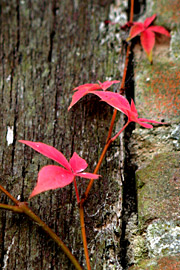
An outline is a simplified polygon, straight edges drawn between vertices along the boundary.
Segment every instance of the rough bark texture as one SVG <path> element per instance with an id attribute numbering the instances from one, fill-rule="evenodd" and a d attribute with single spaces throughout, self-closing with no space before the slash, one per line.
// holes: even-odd
<path id="1" fill-rule="evenodd" d="M 108 17 L 110 1 L 78 1 L 72 0 L 60 1 L 52 0 L 36 1 L 2 0 L 0 6 L 0 90 L 1 107 L 0 118 L 0 131 L 1 141 L 0 152 L 1 174 L 0 184 L 6 188 L 13 196 L 23 201 L 27 201 L 29 195 L 35 185 L 39 169 L 46 164 L 52 164 L 52 162 L 38 153 L 18 142 L 19 139 L 44 142 L 57 148 L 69 159 L 74 151 L 88 161 L 89 171 L 93 171 L 105 142 L 112 113 L 111 109 L 93 96 L 86 97 L 69 112 L 67 110 L 71 100 L 73 88 L 81 84 L 91 82 L 104 81 L 109 77 L 119 80 L 118 60 L 120 56 L 105 43 L 101 45 L 99 29 L 100 22 Z M 85 217 L 92 269 L 111 269 L 111 264 L 120 269 L 118 259 L 121 230 L 120 226 L 121 204 L 120 149 L 118 141 L 110 147 L 100 172 L 102 179 L 95 181 L 90 197 L 85 206 Z M 40 228 L 25 216 L 0 210 L 0 269 L 44 269 L 74 269 L 68 259 Z M 69 186 L 60 190 L 50 191 L 33 198 L 29 203 L 34 212 L 42 218 L 61 238 L 73 252 L 80 262 L 84 265 L 84 259 L 79 222 L 79 215 L 73 186 Z M 85 190 L 87 180 L 78 180 L 78 186 L 82 195 Z M 11 203 L 6 196 L 0 193 L 0 203 Z"/>

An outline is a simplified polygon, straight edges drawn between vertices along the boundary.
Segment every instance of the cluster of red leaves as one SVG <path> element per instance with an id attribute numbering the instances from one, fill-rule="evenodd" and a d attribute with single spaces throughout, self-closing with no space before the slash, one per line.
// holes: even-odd
<path id="1" fill-rule="evenodd" d="M 89 93 L 94 94 L 100 97 L 101 101 L 103 101 L 109 104 L 109 105 L 122 112 L 128 117 L 128 121 L 131 122 L 136 122 L 142 126 L 146 128 L 152 128 L 153 126 L 149 124 L 143 123 L 145 122 L 158 123 L 162 123 L 156 121 L 142 118 L 138 118 L 138 114 L 134 103 L 132 99 L 131 104 L 131 106 L 129 103 L 127 99 L 123 96 L 117 93 L 112 92 L 108 91 L 95 91 L 97 86 L 98 86 L 98 89 L 102 89 L 105 90 L 113 84 L 119 82 L 119 81 L 107 81 L 102 84 L 108 85 L 109 86 L 104 89 L 97 84 L 85 84 L 78 87 L 73 90 L 77 90 L 74 94 L 72 98 L 72 101 L 69 107 L 69 109 L 76 103 L 84 96 Z"/>
<path id="2" fill-rule="evenodd" d="M 129 36 L 127 40 L 128 41 L 132 39 L 138 35 L 140 35 L 140 38 L 141 44 L 144 50 L 147 54 L 149 60 L 152 64 L 152 51 L 155 44 L 155 33 L 157 33 L 165 35 L 169 37 L 170 37 L 170 34 L 169 33 L 164 27 L 160 26 L 155 26 L 151 25 L 155 19 L 156 18 L 156 14 L 154 14 L 154 15 L 145 19 L 144 23 L 140 22 L 130 22 L 130 21 L 119 27 L 123 30 L 129 30 L 129 28 L 131 28 L 130 31 Z M 116 24 L 108 20 L 106 20 L 106 24 Z"/>
<path id="3" fill-rule="evenodd" d="M 88 166 L 87 162 L 83 159 L 75 152 L 74 153 L 69 162 L 67 160 L 63 154 L 53 147 L 39 142 L 35 142 L 20 140 L 20 142 L 25 144 L 29 146 L 38 152 L 62 165 L 64 167 L 60 167 L 55 165 L 50 165 L 43 167 L 40 171 L 38 175 L 38 179 L 37 184 L 30 196 L 30 198 L 42 192 L 52 189 L 61 188 L 75 181 L 75 177 L 77 176 L 90 179 L 98 179 L 100 175 L 89 173 L 83 172 Z M 108 104 L 114 108 L 120 111 L 126 115 L 128 119 L 128 123 L 123 127 L 125 128 L 129 122 L 135 122 L 146 128 L 152 128 L 153 126 L 147 123 L 162 123 L 156 121 L 143 118 L 138 118 L 138 114 L 133 100 L 131 100 L 131 104 L 129 104 L 128 100 L 123 96 L 117 93 L 106 91 L 110 86 L 116 83 L 119 83 L 120 81 L 115 80 L 113 81 L 106 81 L 102 84 L 99 80 L 97 84 L 84 84 L 79 86 L 74 89 L 75 92 L 72 98 L 72 101 L 68 109 L 72 108 L 81 98 L 89 93 L 97 95 L 100 99 Z M 128 40 L 129 40 L 140 34 L 141 43 L 148 56 L 148 58 L 152 63 L 152 50 L 154 46 L 155 42 L 155 36 L 154 32 L 170 36 L 169 32 L 164 28 L 160 26 L 150 26 L 156 16 L 155 14 L 151 17 L 146 19 L 144 23 L 138 22 L 129 22 L 125 25 L 120 28 L 125 29 L 131 27 L 130 34 Z M 113 137 L 115 139 L 123 129 Z M 75 184 L 75 189 L 77 188 Z"/>
<path id="4" fill-rule="evenodd" d="M 35 142 L 20 140 L 20 142 L 25 144 L 29 146 L 38 152 L 51 159 L 57 162 L 65 168 L 54 165 L 50 165 L 43 167 L 40 171 L 38 175 L 38 179 L 37 184 L 30 196 L 30 198 L 40 193 L 48 190 L 53 189 L 61 188 L 72 183 L 76 176 L 91 179 L 98 179 L 100 175 L 89 173 L 81 172 L 86 169 L 88 165 L 86 161 L 83 159 L 75 152 L 69 162 L 67 160 L 63 154 L 53 147 L 40 142 Z M 128 123 L 135 122 L 146 128 L 152 128 L 153 126 L 144 122 L 158 123 L 162 123 L 156 121 L 142 118 L 138 118 L 138 114 L 133 99 L 130 105 L 128 101 L 124 96 L 117 93 L 106 91 L 111 85 L 115 83 L 119 83 L 120 82 L 115 80 L 113 81 L 106 81 L 103 83 L 99 82 L 98 84 L 87 84 L 81 85 L 73 90 L 77 91 L 73 95 L 69 109 L 76 103 L 84 96 L 89 93 L 97 95 L 100 99 L 116 109 L 124 113 L 128 118 Z M 100 89 L 104 91 L 95 91 Z"/>
<path id="5" fill-rule="evenodd" d="M 164 27 L 160 26 L 151 26 L 152 22 L 155 20 L 156 16 L 156 14 L 154 14 L 154 15 L 150 17 L 145 19 L 144 23 L 138 22 L 133 22 L 133 26 L 132 26 L 130 31 L 129 38 L 126 40 L 128 41 L 135 37 L 135 36 L 140 35 L 140 38 L 141 44 L 143 48 L 147 54 L 149 61 L 152 62 L 152 51 L 155 44 L 155 33 L 159 33 L 167 36 L 170 37 L 170 35 L 169 33 Z"/>

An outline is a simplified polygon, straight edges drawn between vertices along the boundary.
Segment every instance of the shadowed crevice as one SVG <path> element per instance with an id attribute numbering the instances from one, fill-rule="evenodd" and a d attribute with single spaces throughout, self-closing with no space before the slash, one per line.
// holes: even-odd
<path id="1" fill-rule="evenodd" d="M 135 178 L 135 172 L 136 168 L 135 166 L 131 161 L 131 156 L 129 146 L 129 140 L 131 136 L 132 132 L 135 128 L 135 123 L 131 123 L 126 129 L 125 131 L 124 140 L 125 151 L 124 172 L 123 192 L 122 215 L 122 233 L 120 242 L 121 250 L 120 252 L 121 264 L 124 270 L 128 267 L 128 263 L 127 252 L 129 244 L 129 240 L 126 237 L 126 229 L 128 222 L 130 218 L 133 213 L 137 214 L 137 196 Z M 126 88 L 126 96 L 129 101 L 134 98 L 134 77 L 133 54 L 131 49 L 131 53 L 129 56 L 129 61 L 127 73 L 127 77 L 128 79 L 125 86 Z"/>
<path id="2" fill-rule="evenodd" d="M 52 28 L 50 34 L 50 45 L 48 57 L 48 62 L 51 62 L 52 58 L 52 54 L 53 48 L 54 37 L 56 32 L 55 27 L 56 29 L 56 15 L 57 5 L 56 5 L 57 3 L 56 2 L 58 1 L 54 0 L 52 4 L 52 13 L 53 17 Z"/>
<path id="3" fill-rule="evenodd" d="M 124 171 L 123 193 L 122 212 L 122 231 L 120 243 L 121 249 L 120 251 L 121 265 L 123 269 L 128 269 L 129 263 L 129 259 L 127 255 L 129 245 L 130 245 L 129 239 L 127 238 L 126 233 L 127 225 L 133 213 L 137 215 L 137 194 L 135 178 L 135 174 L 136 168 L 135 164 L 131 160 L 131 152 L 129 146 L 129 142 L 132 132 L 135 128 L 135 123 L 131 123 L 125 130 L 124 141 L 125 152 Z M 125 90 L 126 88 L 126 97 L 130 103 L 131 99 L 135 100 L 134 69 L 134 60 L 133 47 L 134 45 L 132 41 L 131 48 L 131 52 L 129 55 L 129 59 L 126 77 Z M 144 12 L 145 6 L 145 1 L 134 0 L 134 21 Z M 129 2 L 129 8 L 130 6 L 130 1 Z M 129 16 L 129 11 L 128 14 Z"/>

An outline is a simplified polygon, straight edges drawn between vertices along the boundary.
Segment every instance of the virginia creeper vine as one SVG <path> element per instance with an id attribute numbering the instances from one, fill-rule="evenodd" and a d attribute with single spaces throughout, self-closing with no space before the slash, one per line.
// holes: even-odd
<path id="1" fill-rule="evenodd" d="M 38 142 L 33 142 L 21 140 L 20 142 L 25 144 L 31 147 L 38 152 L 46 156 L 59 163 L 63 167 L 52 165 L 45 166 L 41 169 L 38 175 L 38 181 L 36 186 L 30 196 L 30 198 L 42 192 L 52 189 L 61 188 L 73 182 L 74 184 L 80 218 L 80 224 L 85 256 L 87 269 L 91 269 L 86 236 L 84 217 L 84 204 L 88 197 L 94 181 L 100 177 L 97 173 L 103 161 L 107 151 L 112 142 L 123 132 L 130 122 L 135 122 L 147 128 L 152 128 L 152 125 L 147 123 L 162 123 L 156 121 L 142 118 L 138 118 L 138 114 L 134 104 L 133 99 L 130 105 L 124 96 L 124 89 L 131 46 L 129 43 L 127 45 L 125 63 L 121 84 L 118 93 L 114 93 L 106 90 L 114 83 L 119 83 L 119 81 L 107 81 L 103 83 L 99 82 L 96 84 L 87 84 L 76 87 L 69 109 L 81 98 L 86 94 L 91 93 L 99 96 L 101 100 L 113 107 L 114 109 L 109 129 L 105 145 L 95 169 L 93 173 L 82 172 L 87 168 L 88 165 L 85 160 L 79 157 L 77 153 L 74 153 L 69 162 L 67 160 L 61 152 L 54 148 L 45 144 Z M 0 186 L 0 190 L 9 197 L 9 198 L 15 205 L 0 204 L 0 208 L 21 214 L 25 214 L 34 221 L 58 244 L 77 270 L 83 270 L 76 258 L 72 254 L 65 244 L 61 240 L 28 206 L 27 202 L 20 202 L 10 194 L 7 190 Z M 149 26 L 155 17 L 147 18 L 144 23 L 134 23 L 133 20 L 134 0 L 131 0 L 130 19 L 129 24 L 131 27 L 129 40 L 131 39 L 139 33 L 142 35 L 146 35 L 150 30 L 169 35 L 169 34 L 166 30 L 162 30 L 163 27 Z M 118 110 L 125 114 L 128 120 L 118 133 L 112 137 L 112 134 L 115 120 Z M 85 178 L 90 180 L 85 191 L 85 192 L 81 198 L 79 196 L 76 180 L 76 176 Z M 148 55 L 149 60 L 152 61 L 151 55 L 154 41 L 150 41 L 150 46 L 145 48 Z"/>

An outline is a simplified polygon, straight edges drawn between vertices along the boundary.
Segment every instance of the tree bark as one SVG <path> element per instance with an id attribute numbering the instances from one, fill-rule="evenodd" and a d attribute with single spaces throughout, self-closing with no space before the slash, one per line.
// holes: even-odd
<path id="1" fill-rule="evenodd" d="M 27 201 L 30 194 L 36 183 L 38 171 L 46 164 L 53 164 L 52 161 L 17 141 L 21 139 L 44 142 L 55 147 L 69 159 L 75 151 L 89 163 L 87 171 L 93 172 L 105 143 L 112 114 L 110 107 L 99 101 L 97 97 L 90 95 L 85 97 L 68 112 L 68 108 L 73 93 L 72 89 L 82 84 L 108 80 L 106 78 L 119 79 L 120 75 L 118 68 L 119 55 L 105 43 L 101 45 L 100 23 L 108 18 L 110 1 L 78 1 L 72 0 L 60 1 L 52 0 L 36 1 L 2 0 L 0 6 L 0 90 L 1 109 L 0 116 L 0 132 L 1 138 L 0 153 L 1 173 L 0 184 L 20 201 Z M 121 269 L 118 262 L 119 258 L 119 247 L 121 232 L 121 202 L 120 143 L 117 139 L 111 146 L 100 170 L 102 178 L 95 181 L 85 206 L 85 218 L 88 246 L 90 254 L 92 269 L 111 269 L 111 264 Z M 74 269 L 71 263 L 53 241 L 33 222 L 23 215 L 11 212 L 0 210 L 0 269 L 59 269 Z M 28 202 L 32 210 L 55 231 L 70 249 L 85 269 L 85 262 L 80 227 L 78 208 L 73 184 L 64 188 L 46 192 L 34 197 Z M 87 186 L 88 180 L 78 179 L 78 187 L 82 196 Z M 8 199 L 4 194 L 0 193 L 0 203 L 10 203 Z M 116 130 L 120 127 L 122 123 L 116 122 Z"/>

